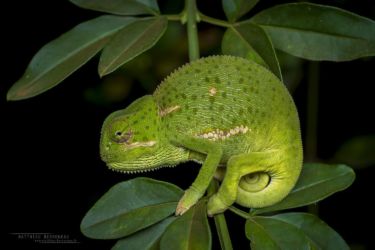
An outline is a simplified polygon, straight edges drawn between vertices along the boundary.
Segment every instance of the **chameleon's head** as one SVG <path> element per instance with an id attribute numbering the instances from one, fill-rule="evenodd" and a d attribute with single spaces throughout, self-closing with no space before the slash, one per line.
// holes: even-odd
<path id="1" fill-rule="evenodd" d="M 104 122 L 101 135 L 100 152 L 102 160 L 106 162 L 108 166 L 112 169 L 125 172 L 135 172 L 152 169 L 159 165 L 160 152 L 163 147 L 161 143 L 160 119 L 158 113 L 158 108 L 152 96 L 145 96 L 138 99 L 125 109 L 114 112 Z"/>

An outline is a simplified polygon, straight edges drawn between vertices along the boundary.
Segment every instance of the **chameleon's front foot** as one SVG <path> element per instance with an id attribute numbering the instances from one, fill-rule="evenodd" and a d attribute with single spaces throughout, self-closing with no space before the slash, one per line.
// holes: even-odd
<path id="1" fill-rule="evenodd" d="M 187 210 L 197 203 L 200 198 L 201 198 L 202 194 L 193 189 L 189 188 L 190 189 L 187 189 L 182 197 L 179 202 L 176 209 L 175 214 L 176 215 L 180 215 L 184 214 Z"/>

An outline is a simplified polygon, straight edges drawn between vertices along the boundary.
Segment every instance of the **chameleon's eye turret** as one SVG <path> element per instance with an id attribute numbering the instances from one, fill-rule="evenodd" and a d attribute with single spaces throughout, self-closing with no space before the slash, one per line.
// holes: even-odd
<path id="1" fill-rule="evenodd" d="M 131 139 L 133 135 L 133 132 L 131 131 L 124 132 L 120 131 L 115 131 L 114 136 L 113 134 L 112 140 L 117 143 L 125 143 L 129 144 Z"/>
<path id="2" fill-rule="evenodd" d="M 126 114 L 118 114 L 115 116 L 110 116 L 107 118 L 108 122 L 104 125 L 103 130 L 106 131 L 109 141 L 120 144 L 129 142 L 133 134 L 132 130 L 129 126 L 129 120 Z"/>

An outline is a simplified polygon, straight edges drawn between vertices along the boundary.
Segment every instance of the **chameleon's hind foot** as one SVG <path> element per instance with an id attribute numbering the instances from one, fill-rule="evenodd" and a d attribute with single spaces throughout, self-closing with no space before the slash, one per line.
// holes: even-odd
<path id="1" fill-rule="evenodd" d="M 213 215 L 224 212 L 228 207 L 229 206 L 223 203 L 223 202 L 217 194 L 211 196 L 208 202 L 207 207 L 207 212 L 208 216 L 212 217 Z"/>

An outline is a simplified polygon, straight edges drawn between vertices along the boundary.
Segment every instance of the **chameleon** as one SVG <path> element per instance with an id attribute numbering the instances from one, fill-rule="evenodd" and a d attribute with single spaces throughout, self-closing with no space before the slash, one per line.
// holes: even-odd
<path id="1" fill-rule="evenodd" d="M 207 201 L 207 212 L 210 216 L 223 212 L 234 203 L 250 208 L 259 208 L 272 205 L 282 200 L 291 191 L 300 175 L 303 157 L 299 118 L 295 104 L 286 87 L 271 71 L 256 63 L 246 59 L 233 56 L 218 55 L 199 59 L 178 68 L 162 81 L 152 95 L 146 95 L 136 100 L 124 109 L 113 112 L 104 121 L 101 133 L 100 144 L 100 156 L 110 169 L 126 173 L 142 172 L 157 169 L 161 167 L 173 167 L 183 162 L 194 161 L 202 164 L 196 178 L 179 201 L 175 211 L 175 215 L 182 215 L 204 195 L 213 177 L 221 181 L 219 189 Z"/>

